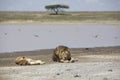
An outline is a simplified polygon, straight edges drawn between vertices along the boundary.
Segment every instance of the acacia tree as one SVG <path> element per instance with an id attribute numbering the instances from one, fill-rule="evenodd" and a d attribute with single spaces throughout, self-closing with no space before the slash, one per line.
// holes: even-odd
<path id="1" fill-rule="evenodd" d="M 70 7 L 67 5 L 56 4 L 54 5 L 48 5 L 44 7 L 48 10 L 52 10 L 51 11 L 55 12 L 55 13 L 57 16 L 59 12 L 63 11 L 63 9 L 68 9 Z"/>

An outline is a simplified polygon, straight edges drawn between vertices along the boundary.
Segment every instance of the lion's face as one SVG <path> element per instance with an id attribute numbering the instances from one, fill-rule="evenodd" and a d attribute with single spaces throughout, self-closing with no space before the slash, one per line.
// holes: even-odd
<path id="1" fill-rule="evenodd" d="M 70 56 L 70 51 L 66 50 L 67 51 L 63 51 L 61 54 L 62 56 L 62 60 L 66 60 L 70 59 L 71 55 Z"/>

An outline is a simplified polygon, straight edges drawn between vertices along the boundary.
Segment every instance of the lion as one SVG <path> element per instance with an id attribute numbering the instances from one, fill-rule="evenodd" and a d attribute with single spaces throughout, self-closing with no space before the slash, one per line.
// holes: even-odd
<path id="1" fill-rule="evenodd" d="M 39 65 L 44 64 L 46 63 L 40 60 L 34 60 L 24 56 L 20 56 L 15 59 L 15 63 L 18 65 Z"/>
<path id="2" fill-rule="evenodd" d="M 58 62 L 66 63 L 78 61 L 76 60 L 71 57 L 71 53 L 69 48 L 66 46 L 61 45 L 57 47 L 56 47 L 53 54 L 52 59 L 53 61 Z"/>

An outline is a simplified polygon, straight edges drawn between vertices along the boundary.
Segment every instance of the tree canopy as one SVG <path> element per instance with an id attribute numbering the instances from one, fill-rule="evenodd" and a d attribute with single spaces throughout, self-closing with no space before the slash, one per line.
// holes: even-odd
<path id="1" fill-rule="evenodd" d="M 62 9 L 68 9 L 70 7 L 67 5 L 56 4 L 54 5 L 48 5 L 44 7 L 48 10 L 54 11 L 56 15 L 60 12 L 64 10 Z"/>

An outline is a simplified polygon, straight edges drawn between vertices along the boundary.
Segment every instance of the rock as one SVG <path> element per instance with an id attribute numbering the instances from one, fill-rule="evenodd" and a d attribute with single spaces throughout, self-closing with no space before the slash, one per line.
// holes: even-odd
<path id="1" fill-rule="evenodd" d="M 114 70 L 110 69 L 107 71 L 111 72 Z"/>
<path id="2" fill-rule="evenodd" d="M 60 75 L 60 73 L 55 74 L 58 75 Z"/>
<path id="3" fill-rule="evenodd" d="M 73 76 L 75 77 L 80 77 L 82 76 L 77 74 L 75 75 Z"/>

